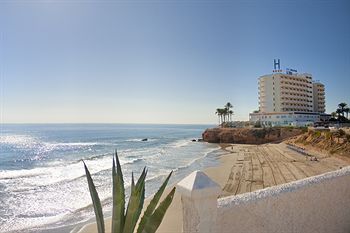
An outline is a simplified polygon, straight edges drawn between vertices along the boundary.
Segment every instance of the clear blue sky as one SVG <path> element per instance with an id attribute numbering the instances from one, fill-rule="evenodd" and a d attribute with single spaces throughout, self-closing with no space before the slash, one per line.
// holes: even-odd
<path id="1" fill-rule="evenodd" d="M 258 108 L 257 79 L 260 75 L 271 73 L 273 68 L 273 58 L 280 58 L 282 67 L 288 67 L 313 74 L 314 79 L 321 80 L 326 86 L 326 103 L 328 112 L 334 111 L 339 102 L 350 102 L 350 25 L 350 1 L 197 1 L 61 1 L 56 0 L 36 1 L 2 1 L 0 3 L 0 58 L 1 122 L 85 122 L 158 123 L 216 123 L 215 109 L 230 101 L 234 106 L 235 120 L 248 120 L 248 113 Z"/>

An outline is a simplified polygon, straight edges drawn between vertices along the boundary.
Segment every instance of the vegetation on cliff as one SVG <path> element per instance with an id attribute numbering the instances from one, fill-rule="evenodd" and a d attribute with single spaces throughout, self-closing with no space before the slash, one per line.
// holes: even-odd
<path id="1" fill-rule="evenodd" d="M 332 131 L 324 130 L 309 130 L 308 132 L 291 139 L 289 142 L 300 145 L 307 146 L 311 147 L 313 149 L 329 153 L 330 154 L 335 154 L 350 157 L 350 133 L 342 129 Z"/>

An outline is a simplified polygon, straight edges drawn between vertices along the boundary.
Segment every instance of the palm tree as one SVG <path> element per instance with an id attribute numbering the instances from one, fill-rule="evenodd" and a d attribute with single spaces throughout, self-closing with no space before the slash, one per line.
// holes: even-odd
<path id="1" fill-rule="evenodd" d="M 225 124 L 226 122 L 226 117 L 228 117 L 228 109 L 225 107 L 225 108 L 221 110 L 223 110 L 224 122 Z"/>
<path id="2" fill-rule="evenodd" d="M 230 121 L 232 121 L 232 117 L 234 113 L 232 110 L 229 110 Z"/>
<path id="3" fill-rule="evenodd" d="M 338 115 L 337 119 L 338 117 L 338 121 L 340 118 L 340 114 L 342 114 L 342 111 L 339 107 L 336 111 L 336 112 Z"/>
<path id="4" fill-rule="evenodd" d="M 233 105 L 229 102 L 227 102 L 225 106 L 226 112 L 226 113 L 228 116 L 228 121 L 232 121 L 230 120 L 230 116 L 232 116 L 233 112 L 231 110 L 232 107 L 233 109 Z M 230 113 L 232 112 L 232 114 Z"/>
<path id="5" fill-rule="evenodd" d="M 348 120 L 348 115 L 350 111 L 350 108 L 344 108 L 344 110 L 342 110 L 346 113 L 346 117 Z"/>
<path id="6" fill-rule="evenodd" d="M 227 102 L 225 106 L 225 108 L 229 109 L 233 108 L 233 105 L 229 102 Z"/>
<path id="7" fill-rule="evenodd" d="M 225 108 L 217 108 L 215 114 L 217 114 L 218 115 L 219 125 L 223 126 L 226 121 L 231 121 L 232 119 L 233 111 L 229 109 L 233 108 L 232 104 L 230 102 L 226 102 L 228 103 L 223 107 Z"/>
<path id="8" fill-rule="evenodd" d="M 217 114 L 218 115 L 219 125 L 221 125 L 221 123 L 222 119 L 221 121 L 222 115 L 222 111 L 221 110 L 223 109 L 217 108 L 215 114 Z"/>
<path id="9" fill-rule="evenodd" d="M 340 109 L 340 111 L 343 117 L 344 117 L 344 110 L 347 105 L 347 104 L 343 102 L 343 103 L 338 104 L 338 109 Z"/>

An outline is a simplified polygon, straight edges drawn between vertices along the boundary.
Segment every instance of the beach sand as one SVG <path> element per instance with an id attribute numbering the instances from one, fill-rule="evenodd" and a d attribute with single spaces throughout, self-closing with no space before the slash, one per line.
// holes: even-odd
<path id="1" fill-rule="evenodd" d="M 207 168 L 204 171 L 207 175 L 221 186 L 223 190 L 221 196 L 235 195 L 289 182 L 320 174 L 350 165 L 350 161 L 343 158 L 326 156 L 321 154 L 311 154 L 319 160 L 317 161 L 311 161 L 309 157 L 304 156 L 288 148 L 283 142 L 279 144 L 249 145 L 230 145 L 226 144 L 221 146 L 228 152 L 219 157 L 220 162 L 219 166 Z M 180 195 L 176 192 L 173 202 L 169 208 L 157 232 L 162 233 L 180 233 L 182 228 L 182 207 Z M 83 227 L 79 232 L 82 233 L 97 233 L 96 224 L 92 223 Z M 110 232 L 111 223 L 110 218 L 106 220 L 106 232 Z M 148 206 L 149 198 L 145 202 L 144 206 Z M 170 190 L 170 186 L 165 192 L 166 195 Z"/>

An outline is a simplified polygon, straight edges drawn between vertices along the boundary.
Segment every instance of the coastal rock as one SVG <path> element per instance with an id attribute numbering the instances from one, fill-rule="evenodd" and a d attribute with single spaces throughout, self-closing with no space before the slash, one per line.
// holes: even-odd
<path id="1" fill-rule="evenodd" d="M 226 143 L 249 144 L 260 144 L 272 142 L 276 142 L 281 141 L 287 138 L 302 134 L 306 130 L 302 128 L 297 128 L 281 127 L 279 128 L 213 128 L 205 130 L 202 135 L 203 140 L 210 143 Z"/>

